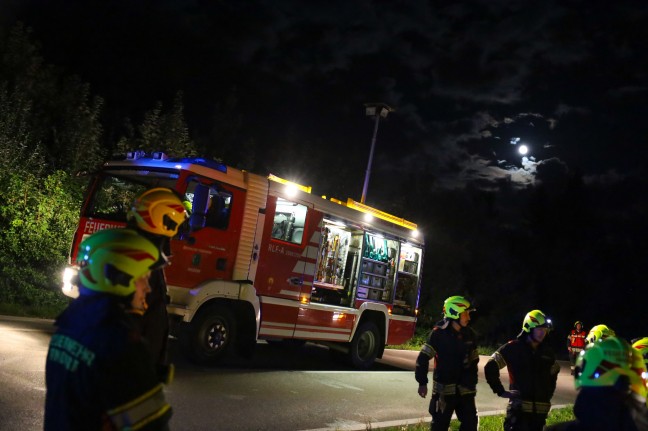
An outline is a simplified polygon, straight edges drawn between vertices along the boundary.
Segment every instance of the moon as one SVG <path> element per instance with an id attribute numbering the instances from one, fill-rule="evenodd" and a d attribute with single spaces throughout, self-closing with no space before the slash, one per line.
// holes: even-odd
<path id="1" fill-rule="evenodd" d="M 529 149 L 528 148 L 526 145 L 521 145 L 518 147 L 518 151 L 521 155 L 525 155 L 527 154 Z"/>

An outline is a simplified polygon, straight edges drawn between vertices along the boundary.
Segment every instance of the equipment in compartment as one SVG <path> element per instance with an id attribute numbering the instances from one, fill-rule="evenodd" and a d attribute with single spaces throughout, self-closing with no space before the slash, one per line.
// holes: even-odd
<path id="1" fill-rule="evenodd" d="M 360 239 L 361 234 L 353 234 L 350 229 L 325 220 L 322 229 L 322 241 L 319 252 L 316 276 L 313 285 L 311 301 L 333 304 L 350 305 L 350 294 L 357 281 L 357 271 Z"/>

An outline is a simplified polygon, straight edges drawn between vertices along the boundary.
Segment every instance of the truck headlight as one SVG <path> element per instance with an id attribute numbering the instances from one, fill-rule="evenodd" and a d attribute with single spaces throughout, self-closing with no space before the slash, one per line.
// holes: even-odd
<path id="1" fill-rule="evenodd" d="M 62 290 L 65 295 L 74 298 L 78 297 L 78 285 L 77 287 L 78 279 L 78 269 L 71 267 L 66 267 L 63 272 L 62 279 Z"/>

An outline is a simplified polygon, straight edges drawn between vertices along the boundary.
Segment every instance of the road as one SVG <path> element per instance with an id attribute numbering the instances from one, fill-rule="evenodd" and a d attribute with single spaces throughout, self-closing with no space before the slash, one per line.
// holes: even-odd
<path id="1" fill-rule="evenodd" d="M 327 349 L 310 344 L 297 348 L 274 346 L 259 342 L 255 359 L 244 361 L 229 358 L 217 368 L 202 368 L 189 363 L 176 351 L 177 345 L 172 342 L 172 357 L 177 367 L 176 378 L 165 392 L 174 409 L 171 427 L 175 430 L 336 430 L 366 430 L 369 424 L 372 429 L 409 422 L 429 421 L 427 410 L 428 401 L 418 397 L 412 371 L 416 352 L 387 350 L 383 359 L 370 371 L 360 372 L 330 360 Z M 44 396 L 44 366 L 48 343 L 53 330 L 51 321 L 0 316 L 0 423 L 4 429 L 41 430 Z M 488 388 L 481 372 L 477 400 L 478 410 L 483 414 L 504 411 L 507 401 L 497 398 Z M 553 405 L 573 403 L 575 393 L 568 367 L 562 368 Z M 485 363 L 486 357 L 481 357 L 481 365 Z"/>

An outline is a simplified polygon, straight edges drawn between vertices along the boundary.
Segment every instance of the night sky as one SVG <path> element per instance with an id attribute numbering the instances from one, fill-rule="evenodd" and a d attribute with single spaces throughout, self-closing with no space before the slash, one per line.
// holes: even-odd
<path id="1" fill-rule="evenodd" d="M 235 119 L 241 127 L 231 133 L 235 140 L 254 139 L 260 146 L 256 171 L 272 170 L 278 150 L 287 161 L 308 157 L 341 180 L 337 183 L 306 164 L 291 167 L 288 172 L 272 172 L 313 186 L 317 194 L 338 193 L 337 198 L 360 198 L 374 122 L 364 115 L 364 102 L 384 102 L 397 110 L 380 123 L 367 204 L 383 205 L 410 183 L 417 183 L 416 189 L 441 193 L 471 189 L 513 197 L 516 190 L 556 189 L 576 180 L 598 210 L 613 214 L 620 225 L 630 216 L 628 238 L 647 213 L 643 185 L 646 181 L 646 141 L 648 137 L 648 2 L 535 1 L 317 1 L 255 0 L 251 1 L 3 0 L 0 4 L 0 23 L 4 28 L 20 20 L 32 27 L 46 61 L 79 76 L 106 100 L 106 116 L 117 131 L 119 119 L 130 116 L 136 124 L 157 100 L 169 104 L 178 90 L 184 92 L 186 118 L 193 138 L 203 149 L 218 144 L 213 119 Z M 629 300 L 646 299 L 645 283 L 627 292 Z M 430 232 L 442 229 L 428 220 L 420 221 Z M 422 209 L 416 212 L 394 209 L 398 214 L 421 216 Z M 522 144 L 530 149 L 525 158 L 517 152 Z M 642 238 L 638 251 L 647 251 Z"/>
<path id="2" fill-rule="evenodd" d="M 507 178 L 520 187 L 569 170 L 579 170 L 589 182 L 618 181 L 625 177 L 645 174 L 644 150 L 648 127 L 645 117 L 648 25 L 648 7 L 642 2 L 617 2 L 600 7 L 596 2 L 574 1 L 515 2 L 505 1 L 402 2 L 342 1 L 311 2 L 295 1 L 2 1 L 6 21 L 21 19 L 33 28 L 42 45 L 46 60 L 82 77 L 115 110 L 135 118 L 159 100 L 169 103 L 176 91 L 184 90 L 187 119 L 194 134 L 207 134 L 211 116 L 224 105 L 227 97 L 235 92 L 248 134 L 275 144 L 291 135 L 304 145 L 320 145 L 343 153 L 352 147 L 350 164 L 363 172 L 374 124 L 364 116 L 364 102 L 383 102 L 397 109 L 379 128 L 375 170 L 388 172 L 392 168 L 432 171 L 439 187 L 463 187 L 468 182 L 477 182 L 482 187 Z M 531 149 L 525 162 L 515 148 L 524 143 Z"/>

